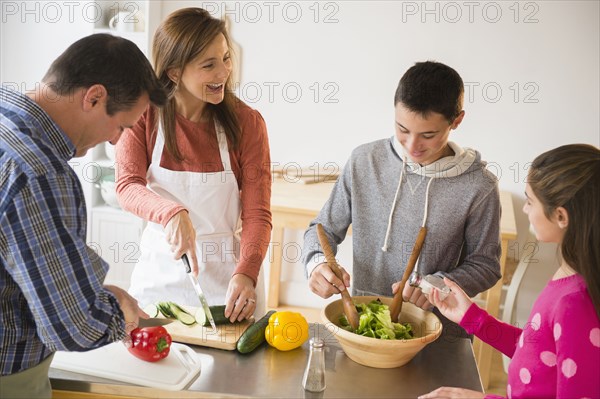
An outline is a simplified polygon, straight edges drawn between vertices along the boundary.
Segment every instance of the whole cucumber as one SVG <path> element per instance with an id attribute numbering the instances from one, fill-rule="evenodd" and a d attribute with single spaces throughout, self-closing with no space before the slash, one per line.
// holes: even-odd
<path id="1" fill-rule="evenodd" d="M 237 349 L 239 353 L 245 354 L 249 353 L 253 351 L 260 345 L 265 341 L 265 330 L 268 325 L 270 316 L 276 312 L 272 310 L 256 322 L 245 331 L 240 338 L 237 343 Z"/>

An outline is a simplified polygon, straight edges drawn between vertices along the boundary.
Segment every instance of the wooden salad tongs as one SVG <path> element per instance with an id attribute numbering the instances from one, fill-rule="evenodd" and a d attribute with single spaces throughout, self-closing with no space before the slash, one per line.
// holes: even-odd
<path id="1" fill-rule="evenodd" d="M 399 286 L 390 306 L 390 315 L 393 322 L 398 322 L 399 316 L 400 315 L 403 303 L 402 292 L 412 272 L 419 257 L 427 232 L 427 228 L 423 226 L 420 229 L 411 254 Z"/>
<path id="2" fill-rule="evenodd" d="M 323 227 L 320 223 L 316 225 L 319 241 L 324 253 L 327 262 L 331 269 L 338 278 L 343 281 L 342 270 L 336 260 Z M 347 289 L 340 292 L 342 300 L 344 312 L 349 323 L 354 330 L 358 329 L 359 323 L 359 318 L 357 310 Z"/>

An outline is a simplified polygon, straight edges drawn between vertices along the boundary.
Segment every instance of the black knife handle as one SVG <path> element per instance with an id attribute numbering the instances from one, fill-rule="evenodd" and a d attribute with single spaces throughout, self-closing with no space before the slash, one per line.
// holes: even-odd
<path id="1" fill-rule="evenodd" d="M 188 259 L 187 254 L 183 254 L 181 258 L 186 268 L 186 273 L 190 273 L 191 271 L 191 267 Z"/>

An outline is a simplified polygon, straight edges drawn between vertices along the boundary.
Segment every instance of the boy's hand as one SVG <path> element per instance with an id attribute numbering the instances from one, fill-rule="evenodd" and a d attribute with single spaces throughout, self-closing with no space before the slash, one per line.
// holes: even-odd
<path id="1" fill-rule="evenodd" d="M 309 286 L 312 292 L 325 299 L 326 299 L 335 294 L 341 293 L 345 289 L 350 286 L 350 275 L 346 272 L 344 268 L 340 267 L 343 275 L 343 281 L 338 278 L 327 263 L 321 263 L 314 269 L 309 278 Z"/>
<path id="2" fill-rule="evenodd" d="M 433 305 L 429 301 L 426 295 L 423 294 L 420 288 L 413 287 L 406 283 L 402 292 L 403 301 L 412 303 L 416 306 L 424 310 L 430 311 L 433 309 Z M 397 282 L 392 285 L 392 290 L 395 295 L 399 287 L 400 282 Z"/>

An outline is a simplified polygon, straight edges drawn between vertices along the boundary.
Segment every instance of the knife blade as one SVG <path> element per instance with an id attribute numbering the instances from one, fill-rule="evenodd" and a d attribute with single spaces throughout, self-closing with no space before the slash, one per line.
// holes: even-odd
<path id="1" fill-rule="evenodd" d="M 182 260 L 186 268 L 186 272 L 193 286 L 195 291 L 199 298 L 201 304 L 206 316 L 210 323 L 214 331 L 216 331 L 216 325 L 212 314 L 205 296 L 197 278 L 191 273 L 191 267 L 187 255 L 183 253 Z"/>
<path id="2" fill-rule="evenodd" d="M 172 319 L 162 318 L 152 318 L 144 319 L 140 318 L 138 322 L 138 326 L 139 328 L 150 327 L 159 326 L 163 326 L 172 322 L 174 321 Z"/>

